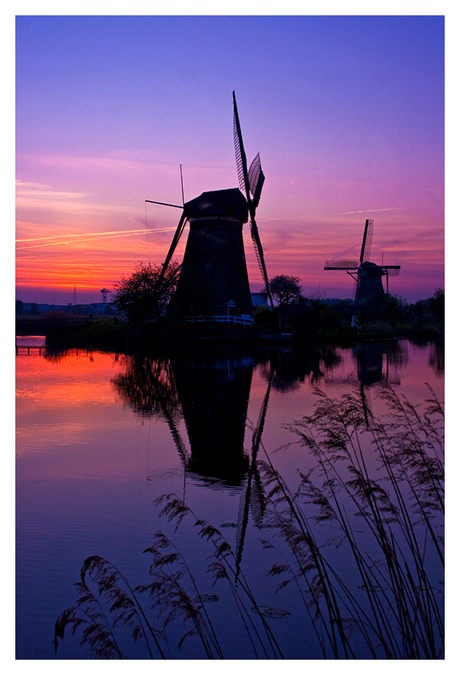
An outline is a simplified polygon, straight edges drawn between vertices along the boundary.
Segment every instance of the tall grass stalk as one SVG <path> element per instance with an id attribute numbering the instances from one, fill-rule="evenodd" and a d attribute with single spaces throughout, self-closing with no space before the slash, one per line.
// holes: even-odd
<path id="1" fill-rule="evenodd" d="M 300 474 L 301 481 L 296 493 L 292 494 L 274 467 L 267 452 L 262 470 L 270 504 L 272 521 L 291 549 L 297 562 L 298 574 L 307 584 L 306 591 L 316 606 L 321 603 L 320 615 L 330 623 L 328 640 L 334 657 L 348 658 L 355 655 L 344 626 L 351 626 L 360 633 L 373 658 L 382 653 L 387 658 L 439 658 L 443 653 L 444 634 L 443 619 L 437 596 L 440 591 L 431 581 L 428 566 L 432 564 L 433 550 L 443 565 L 442 517 L 444 512 L 443 487 L 444 474 L 442 457 L 443 439 L 441 428 L 442 409 L 433 392 L 423 416 L 403 397 L 398 397 L 391 388 L 381 387 L 378 395 L 387 403 L 391 416 L 390 422 L 380 422 L 364 407 L 359 392 L 345 395 L 338 402 L 320 391 L 314 413 L 287 426 L 315 458 L 316 467 L 307 474 Z M 319 545 L 314 536 L 319 524 L 331 525 L 342 544 L 348 545 L 356 580 L 354 588 L 341 581 L 324 556 L 325 544 Z M 379 560 L 373 560 L 357 539 L 350 506 L 361 516 L 380 553 Z M 371 477 L 369 467 L 369 444 L 365 452 L 362 442 L 366 436 L 374 448 L 378 477 Z M 358 587 L 365 591 L 368 602 L 357 604 L 354 600 Z"/>
<path id="2" fill-rule="evenodd" d="M 181 647 L 186 638 L 197 636 L 203 649 L 204 659 L 223 659 L 224 655 L 198 585 L 187 563 L 174 544 L 162 531 L 154 533 L 153 544 L 143 551 L 153 556 L 149 571 L 153 579 L 148 583 L 132 588 L 118 570 L 109 562 L 99 556 L 92 556 L 84 562 L 81 572 L 82 581 L 76 584 L 78 598 L 76 606 L 63 611 L 56 621 L 54 643 L 57 650 L 68 625 L 74 633 L 90 620 L 90 625 L 83 630 L 80 645 L 87 645 L 95 658 L 127 658 L 115 634 L 116 624 L 130 627 L 132 639 L 136 642 L 142 639 L 150 658 L 166 658 L 165 649 L 169 651 L 168 630 L 175 620 L 182 621 L 183 629 L 177 648 Z M 227 581 L 242 625 L 255 658 L 273 659 L 284 658 L 279 645 L 241 570 L 237 570 L 237 559 L 230 545 L 217 528 L 196 516 L 188 506 L 173 493 L 158 498 L 155 504 L 161 508 L 160 515 L 176 522 L 176 529 L 185 517 L 191 517 L 200 537 L 212 543 L 213 554 L 207 570 L 212 574 L 212 585 L 222 579 Z M 157 614 L 148 618 L 139 598 L 146 593 L 150 600 L 150 607 Z M 92 581 L 97 586 L 94 591 L 89 587 Z M 111 613 L 116 617 L 112 621 L 108 618 Z M 238 575 L 238 585 L 234 581 Z"/>

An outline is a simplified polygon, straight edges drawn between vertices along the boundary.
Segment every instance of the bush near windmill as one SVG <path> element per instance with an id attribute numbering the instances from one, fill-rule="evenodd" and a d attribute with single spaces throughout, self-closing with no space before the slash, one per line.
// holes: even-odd
<path id="1" fill-rule="evenodd" d="M 301 297 L 302 288 L 300 284 L 300 277 L 282 274 L 271 278 L 269 281 L 269 288 L 273 297 L 279 306 L 281 306 L 295 302 L 298 302 Z M 266 285 L 262 291 L 266 296 L 268 294 Z"/>
<path id="2" fill-rule="evenodd" d="M 162 273 L 162 265 L 155 265 L 139 263 L 132 274 L 127 277 L 123 277 L 115 286 L 115 292 L 112 304 L 119 312 L 123 313 L 129 323 L 139 328 L 161 321 L 164 317 L 177 285 L 177 272 L 179 263 L 172 261 L 164 275 Z"/>

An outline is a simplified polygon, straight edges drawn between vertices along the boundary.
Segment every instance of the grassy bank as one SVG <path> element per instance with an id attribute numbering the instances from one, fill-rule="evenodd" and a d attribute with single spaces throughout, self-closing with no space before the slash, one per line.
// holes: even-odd
<path id="1" fill-rule="evenodd" d="M 62 318 L 20 317 L 16 323 L 16 335 L 46 335 L 48 345 L 57 345 L 70 347 L 83 347 L 96 350 L 132 351 L 158 344 L 169 345 L 180 340 L 188 342 L 194 338 L 179 327 L 152 325 L 137 326 L 121 321 L 114 317 L 70 317 Z M 444 339 L 444 323 L 440 321 L 419 322 L 415 321 L 393 322 L 382 320 L 362 322 L 357 326 L 352 326 L 347 322 L 338 322 L 334 325 L 312 326 L 307 322 L 288 327 L 296 347 L 308 344 L 351 346 L 362 341 L 381 339 L 409 339 L 417 341 L 438 341 Z M 267 331 L 267 327 L 256 324 L 252 333 L 247 337 L 256 344 L 270 342 L 270 334 L 274 343 L 280 340 L 280 331 L 275 329 Z"/>
<path id="2" fill-rule="evenodd" d="M 440 322 L 433 322 L 421 324 L 409 322 L 399 322 L 393 325 L 390 321 L 376 321 L 363 323 L 360 327 L 342 326 L 335 328 L 331 328 L 319 329 L 315 336 L 315 342 L 331 344 L 337 343 L 344 344 L 352 344 L 358 341 L 374 340 L 379 339 L 408 339 L 417 341 L 421 340 L 425 341 L 440 340 L 444 340 L 444 324 Z"/>

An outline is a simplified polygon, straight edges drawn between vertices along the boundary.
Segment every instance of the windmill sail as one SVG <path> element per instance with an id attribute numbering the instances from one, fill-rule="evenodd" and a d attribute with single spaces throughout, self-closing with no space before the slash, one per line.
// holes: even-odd
<path id="1" fill-rule="evenodd" d="M 249 183 L 249 189 L 252 195 L 252 201 L 255 209 L 257 207 L 259 202 L 262 188 L 265 178 L 261 167 L 260 154 L 258 153 L 251 164 L 248 175 Z"/>
<path id="2" fill-rule="evenodd" d="M 236 572 L 235 581 L 238 579 L 241 563 L 246 532 L 249 518 L 249 508 L 252 504 L 256 522 L 260 523 L 263 516 L 264 508 L 264 498 L 260 478 L 257 467 L 257 455 L 261 442 L 265 421 L 268 404 L 274 373 L 272 368 L 264 399 L 259 414 L 257 425 L 253 431 L 251 460 L 247 480 L 246 490 L 242 496 L 239 509 L 235 549 L 236 551 Z"/>
<path id="3" fill-rule="evenodd" d="M 264 258 L 263 250 L 255 218 L 255 211 L 260 199 L 260 195 L 265 178 L 261 166 L 259 153 L 254 159 L 248 173 L 246 156 L 244 148 L 236 100 L 235 92 L 233 92 L 234 114 L 234 127 L 233 132 L 235 153 L 237 172 L 240 188 L 244 193 L 246 197 L 251 223 L 251 237 L 253 241 L 259 267 L 272 308 L 274 308 L 273 298 L 270 290 L 269 281 Z"/>
<path id="4" fill-rule="evenodd" d="M 163 266 L 162 274 L 164 274 L 173 256 L 178 243 L 181 236 L 185 227 L 187 218 L 186 217 L 185 211 L 183 211 L 172 242 Z"/>
<path id="5" fill-rule="evenodd" d="M 236 101 L 235 92 L 233 92 L 234 114 L 233 134 L 235 154 L 238 178 L 240 189 L 246 196 L 248 203 L 250 198 L 249 193 L 249 186 L 246 155 L 244 149 L 240 124 Z"/>
<path id="6" fill-rule="evenodd" d="M 273 308 L 273 302 L 269 285 L 268 275 L 266 269 L 261 242 L 257 226 L 254 220 L 251 217 L 251 236 L 254 246 L 254 248 L 260 271 L 266 287 L 270 300 L 271 304 Z"/>
<path id="7" fill-rule="evenodd" d="M 366 261 L 370 261 L 370 257 L 372 242 L 373 226 L 374 222 L 373 219 L 366 219 L 365 226 L 361 251 L 360 258 L 360 264 Z"/>
<path id="8" fill-rule="evenodd" d="M 167 255 L 162 267 L 162 269 L 156 284 L 156 288 L 157 292 L 161 292 L 163 285 L 163 281 L 169 264 L 173 256 L 178 243 L 181 236 L 185 227 L 187 219 L 186 214 L 184 209 L 179 222 Z M 178 267 L 177 274 L 178 274 L 181 266 Z M 155 203 L 160 203 L 158 202 L 152 202 Z"/>
<path id="9" fill-rule="evenodd" d="M 355 260 L 344 259 L 342 260 L 336 260 L 326 261 L 324 269 L 327 270 L 356 270 L 359 266 L 359 262 Z"/>

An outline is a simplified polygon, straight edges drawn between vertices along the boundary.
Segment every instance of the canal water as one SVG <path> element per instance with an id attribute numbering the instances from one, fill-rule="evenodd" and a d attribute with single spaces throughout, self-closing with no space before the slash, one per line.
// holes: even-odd
<path id="1" fill-rule="evenodd" d="M 227 659 L 422 658 L 442 656 L 443 576 L 440 563 L 442 526 L 437 490 L 442 481 L 438 474 L 443 461 L 440 419 L 434 400 L 444 400 L 444 362 L 442 346 L 401 341 L 367 342 L 352 348 L 321 347 L 296 354 L 291 349 L 243 350 L 225 347 L 148 357 L 80 350 L 16 349 L 16 659 L 79 659 L 108 658 Z M 388 646 L 383 648 L 375 611 L 391 614 L 393 585 L 403 584 L 413 614 L 426 616 L 417 645 L 401 638 L 398 611 L 390 622 Z M 374 505 L 385 515 L 379 527 L 365 497 L 371 485 L 375 487 Z M 385 544 L 393 538 L 403 575 L 399 578 Z M 345 418 L 350 447 L 340 434 L 326 438 Z M 389 475 L 382 467 L 382 447 L 393 456 Z M 75 612 L 62 617 L 63 610 L 76 607 L 82 588 L 89 593 Z M 417 438 L 427 453 L 423 470 L 418 465 Z M 106 584 L 102 595 L 95 584 L 97 573 Z M 321 455 L 311 439 L 329 444 Z M 66 620 L 80 616 L 84 622 L 65 626 Z M 92 563 L 81 577 L 82 564 L 93 555 Z M 58 617 L 60 630 L 57 648 L 53 641 Z M 435 472 L 436 491 L 426 487 Z M 403 488 L 394 493 L 396 474 Z M 390 495 L 394 508 L 386 503 L 383 493 Z M 353 436 L 353 422 L 361 431 Z M 119 605 L 109 613 L 110 601 Z"/>

